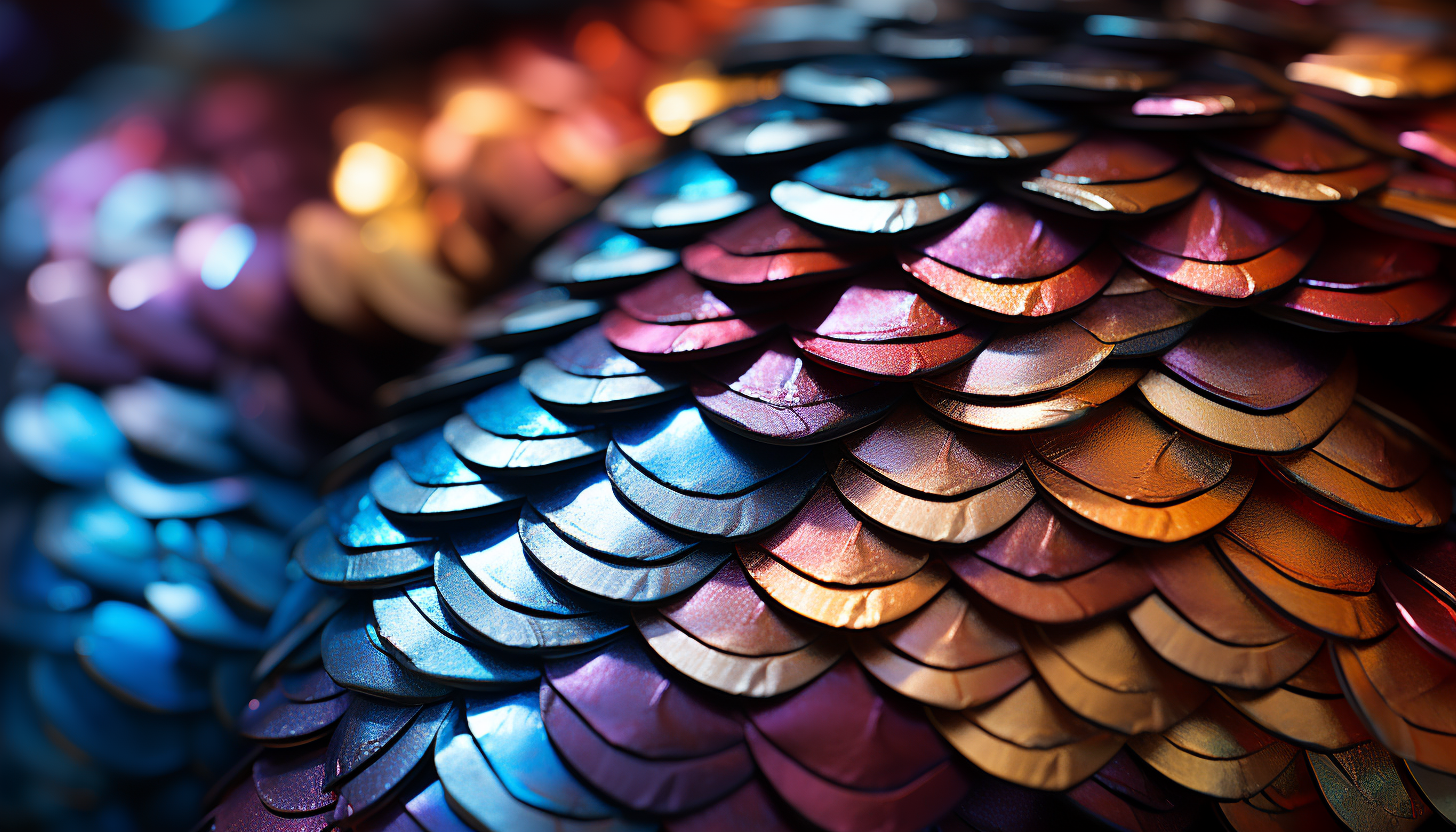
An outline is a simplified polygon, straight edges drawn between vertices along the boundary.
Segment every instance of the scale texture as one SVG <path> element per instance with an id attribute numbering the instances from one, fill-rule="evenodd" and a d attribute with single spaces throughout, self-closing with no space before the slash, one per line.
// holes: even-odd
<path id="1" fill-rule="evenodd" d="M 1456 59 L 1410 34 L 1427 9 L 1216 1 L 1173 4 L 1012 2 L 926 23 L 866 16 L 856 5 L 768 9 L 724 55 L 725 72 L 775 73 L 781 94 L 697 124 L 679 153 L 627 182 L 534 259 L 530 278 L 472 315 L 480 346 L 502 355 L 483 393 L 440 406 L 461 375 L 449 367 L 411 380 L 419 409 L 332 456 L 320 509 L 290 535 L 292 570 L 251 673 L 236 673 L 239 732 L 262 749 L 224 785 L 202 828 L 221 830 L 648 830 L 1035 830 L 1093 822 L 1128 830 L 1407 830 L 1456 812 L 1456 545 L 1449 539 L 1451 446 L 1427 388 L 1448 385 L 1456 290 L 1446 248 L 1456 244 Z M 94 633 L 82 658 L 35 669 L 30 678 L 72 691 L 94 675 L 124 688 L 125 618 L 152 614 L 130 606 Z M 160 709 L 199 693 L 183 679 L 139 688 Z M 255 496 L 214 491 L 194 516 L 243 510 Z"/>

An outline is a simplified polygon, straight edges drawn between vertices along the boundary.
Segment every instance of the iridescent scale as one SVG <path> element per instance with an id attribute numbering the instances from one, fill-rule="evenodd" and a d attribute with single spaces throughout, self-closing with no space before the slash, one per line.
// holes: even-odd
<path id="1" fill-rule="evenodd" d="M 1035 830 L 1096 822 L 1120 829 L 1203 829 L 1216 817 L 1236 830 L 1412 830 L 1435 813 L 1456 823 L 1456 549 L 1449 537 L 1451 451 L 1404 387 L 1448 386 L 1454 284 L 1443 247 L 1456 244 L 1456 154 L 1445 126 L 1456 62 L 1415 42 L 1325 29 L 1334 18 L 1295 2 L 1182 4 L 1179 17 L 1125 15 L 1117 3 L 1007 1 L 977 17 L 911 23 L 836 7 L 774 8 L 726 56 L 731 68 L 777 68 L 783 97 L 715 116 L 689 133 L 691 148 L 629 181 L 537 259 L 535 284 L 479 314 L 484 348 L 514 355 L 522 369 L 435 419 L 405 415 L 394 440 L 337 461 L 322 509 L 292 537 L 297 576 L 255 647 L 269 645 L 238 728 L 263 748 L 248 775 L 229 780 L 210 819 L 215 830 L 518 830 Z M 204 706 L 204 682 L 183 671 L 139 675 L 122 619 L 157 630 L 146 609 L 123 605 L 92 621 L 88 654 L 31 673 L 69 696 L 96 682 L 167 711 Z M 51 510 L 175 518 L 192 498 L 200 516 L 247 509 L 247 491 L 173 492 L 138 475 Z M 59 546 L 50 560 L 151 592 L 118 531 L 104 563 L 92 549 Z M 136 738 L 141 760 L 165 752 L 160 734 Z"/>

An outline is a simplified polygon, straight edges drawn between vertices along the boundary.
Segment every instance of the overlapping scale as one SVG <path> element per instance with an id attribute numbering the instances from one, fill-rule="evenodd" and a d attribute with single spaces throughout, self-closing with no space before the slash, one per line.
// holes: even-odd
<path id="1" fill-rule="evenodd" d="M 950 710 L 959 710 L 995 699 L 1026 680 L 1032 672 L 1028 660 L 1005 620 L 977 606 L 966 594 L 952 585 L 941 591 L 934 599 L 906 618 L 855 637 L 853 644 L 856 656 L 868 672 L 898 692 L 918 701 Z"/>
<path id="2" fill-rule="evenodd" d="M 566 414 L 579 413 L 588 418 L 653 405 L 671 397 L 682 385 L 682 380 L 672 373 L 651 372 L 620 353 L 608 342 L 601 328 L 593 326 L 550 348 L 544 357 L 530 361 L 521 368 L 520 384 L 538 400 Z M 456 429 L 463 435 L 474 435 L 469 426 L 456 421 Z"/>
<path id="3" fill-rule="evenodd" d="M 844 500 L 861 514 L 893 532 L 935 543 L 964 543 L 987 535 L 1014 517 L 1033 497 L 1032 481 L 1014 450 L 1002 451 L 993 440 L 946 429 L 915 405 L 907 405 L 882 422 L 874 431 L 843 443 L 846 456 L 838 462 L 832 474 L 834 485 Z"/>
<path id="4" fill-rule="evenodd" d="M 703 412 L 725 427 L 763 441 L 785 444 L 817 443 L 860 428 L 888 410 L 899 396 L 882 384 L 830 370 L 804 358 L 792 342 L 784 339 L 773 341 L 761 349 L 750 350 L 702 364 L 700 377 L 691 384 L 692 393 Z"/>
<path id="5" fill-rule="evenodd" d="M 934 96 L 945 88 L 941 83 L 916 71 L 911 67 L 893 60 L 880 58 L 859 58 L 855 59 L 831 59 L 801 63 L 787 70 L 781 81 L 782 90 L 788 97 L 821 105 L 850 108 L 866 108 L 920 101 Z"/>
<path id="6" fill-rule="evenodd" d="M 993 94 L 956 96 L 910 112 L 900 121 L 890 126 L 889 133 L 892 138 L 943 155 L 953 161 L 972 160 L 978 161 L 1031 159 L 1063 151 L 1077 140 L 1080 131 L 1071 120 L 1057 113 L 1006 95 Z"/>
<path id="7" fill-rule="evenodd" d="M 1312 446 L 1339 421 L 1353 401 L 1357 372 L 1351 355 L 1327 348 L 1320 350 L 1311 336 L 1227 322 L 1201 329 L 1160 357 L 1162 368 L 1151 371 L 1138 382 L 1139 391 L 1156 412 L 1178 426 L 1220 444 L 1258 453 L 1287 453 Z"/>
<path id="8" fill-rule="evenodd" d="M 704 153 L 691 151 L 678 155 L 630 181 L 601 203 L 597 214 L 601 220 L 651 240 L 658 239 L 669 240 L 686 232 L 741 214 L 755 204 L 754 197 L 739 188 L 738 183 L 714 164 Z"/>
<path id="9" fill-rule="evenodd" d="M 1223 305 L 1244 303 L 1259 298 L 1289 282 L 1309 263 L 1324 236 L 1323 220 L 1309 209 L 1286 205 L 1267 197 L 1245 195 L 1227 187 L 1211 186 L 1198 192 L 1187 205 L 1164 217 L 1148 220 L 1129 228 L 1116 242 L 1120 251 L 1133 265 L 1166 282 L 1170 290 L 1196 301 Z"/>
<path id="10" fill-rule="evenodd" d="M 1007 2 L 990 18 L 880 4 L 772 9 L 727 54 L 737 69 L 780 68 L 778 96 L 710 117 L 689 132 L 690 151 L 630 181 L 538 258 L 533 270 L 560 302 L 588 300 L 608 311 L 526 315 L 518 380 L 499 380 L 329 484 L 325 510 L 295 546 L 304 573 L 343 590 L 290 615 L 288 648 L 260 668 L 258 699 L 317 745 L 263 756 L 256 782 L 312 777 L 332 706 L 339 748 L 399 744 L 417 709 L 445 709 L 432 736 L 434 769 L 398 790 L 354 787 L 375 818 L 407 817 L 420 828 L 627 829 L 1041 829 L 1060 824 L 1184 831 L 1221 817 L 1232 829 L 1408 829 L 1449 805 L 1456 760 L 1450 690 L 1456 650 L 1444 428 L 1379 390 L 1385 374 L 1441 413 L 1451 297 L 1443 256 L 1456 192 L 1436 162 L 1417 173 L 1393 136 L 1438 124 L 1424 119 L 1409 69 L 1391 63 L 1396 93 L 1349 94 L 1377 78 L 1348 43 L 1280 70 L 1264 60 L 1317 50 L 1314 15 L 1241 3 L 1183 4 L 1170 19 L 1112 4 Z M 340 692 L 313 702 L 290 699 L 282 681 L 321 667 Z M 337 813 L 350 779 L 336 778 L 296 805 Z M 70 455 L 39 446 L 33 457 L 103 482 Z M 1405 108 L 1372 109 L 1364 98 L 1402 99 Z"/>
<path id="11" fill-rule="evenodd" d="M 913 251 L 901 253 L 901 264 L 910 274 L 943 295 L 989 313 L 1014 317 L 1037 317 L 1055 315 L 1082 305 L 1106 287 L 1123 261 L 1109 245 L 1097 245 L 1097 229 L 1093 223 L 1037 212 L 1016 201 L 1007 199 L 984 202 L 956 229 Z"/>
<path id="12" fill-rule="evenodd" d="M 1316 502 L 1265 476 L 1215 540 L 1224 562 L 1265 600 L 1291 619 L 1329 635 L 1347 639 L 1370 639 L 1388 632 L 1396 623 L 1386 599 L 1375 591 L 1376 575 L 1387 558 L 1371 528 L 1321 507 Z"/>
<path id="13" fill-rule="evenodd" d="M 659 672 L 642 643 L 628 638 L 590 655 L 548 663 L 540 693 L 541 713 L 547 732 L 567 764 L 598 789 L 629 807 L 669 815 L 700 808 L 734 791 L 753 775 L 754 767 L 741 718 L 722 701 L 701 693 Z"/>
<path id="14" fill-rule="evenodd" d="M 1177 74 L 1157 57 L 1078 44 L 1059 46 L 1033 60 L 1018 61 L 1002 73 L 1000 80 L 1009 88 L 1028 97 L 1056 100 L 1103 100 L 1127 93 L 1166 86 L 1176 80 Z"/>
<path id="15" fill-rule="evenodd" d="M 748 712 L 745 735 L 759 769 L 795 810 L 820 827 L 839 830 L 912 830 L 946 813 L 964 794 L 968 773 L 909 701 L 882 697 L 856 663 L 845 660 L 801 690 L 780 701 L 758 705 Z M 844 731 L 845 723 L 856 726 L 856 730 Z"/>
<path id="16" fill-rule="evenodd" d="M 946 562 L 962 582 L 975 593 L 1017 617 L 1046 624 L 1083 621 L 1129 605 L 1149 594 L 1154 587 L 1141 563 L 1125 554 L 1123 544 L 1102 533 L 1084 529 L 1052 509 L 1041 499 L 1032 501 L 1011 523 L 976 546 L 946 555 Z"/>
<path id="17" fill-rule="evenodd" d="M 692 359 L 721 355 L 767 337 L 779 323 L 764 301 L 742 298 L 725 301 L 686 272 L 678 268 L 618 298 L 619 307 L 603 317 L 602 330 L 610 344 L 633 360 Z"/>
<path id="18" fill-rule="evenodd" d="M 1333 220 L 1329 239 L 1278 306 L 1267 307 L 1267 313 L 1312 328 L 1331 329 L 1403 326 L 1427 320 L 1447 307 L 1452 299 L 1451 284 L 1439 266 L 1439 252 L 1434 246 L 1415 240 L 1380 234 L 1356 224 Z"/>
<path id="19" fill-rule="evenodd" d="M 889 271 L 854 279 L 837 292 L 826 289 L 816 301 L 805 305 L 789 318 L 795 344 L 808 358 L 849 373 L 896 380 L 923 376 L 962 362 L 983 344 L 993 330 L 986 322 L 970 319 L 947 305 L 925 297 Z"/>
<path id="20" fill-rule="evenodd" d="M 285 535 L 317 505 L 304 490 L 263 469 L 240 439 L 237 406 L 213 395 L 146 378 L 100 396 L 66 384 L 37 389 L 7 405 L 6 441 L 58 485 L 29 481 L 34 507 L 10 503 L 5 514 L 0 610 L 5 648 L 5 745 L 20 768 L 9 769 L 19 782 L 69 783 L 116 814 L 171 828 L 198 801 L 207 780 L 225 772 L 239 751 L 236 734 L 295 741 L 326 731 L 350 701 L 348 693 L 329 682 L 320 690 L 272 685 L 245 715 L 253 656 L 280 634 L 264 631 L 270 612 L 288 607 L 302 581 L 289 560 Z M 174 805 L 148 805 L 151 794 L 171 793 Z M 48 816 L 59 818 L 83 808 L 52 806 Z M 133 794 L 118 794 L 112 781 L 132 784 Z M 268 812 L 254 797 L 249 812 Z"/>
<path id="21" fill-rule="evenodd" d="M 1213 134 L 1208 138 L 1206 148 L 1196 152 L 1200 163 L 1217 176 L 1251 190 L 1285 198 L 1311 202 L 1352 200 L 1384 183 L 1391 175 L 1391 164 L 1370 151 L 1321 130 L 1303 119 L 1291 116 L 1272 126 Z"/>
<path id="22" fill-rule="evenodd" d="M 1323 640 L 1283 618 L 1244 590 L 1217 561 L 1205 545 L 1195 544 L 1145 557 L 1145 566 L 1159 592 L 1129 610 L 1128 617 L 1145 641 L 1167 661 L 1208 682 L 1242 690 L 1265 691 L 1301 671 L 1324 645 Z"/>
<path id="23" fill-rule="evenodd" d="M 705 152 L 730 169 L 738 167 L 755 171 L 767 165 L 773 168 L 827 152 L 843 145 L 859 131 L 853 124 L 836 118 L 824 109 L 806 101 L 785 97 L 777 97 L 729 109 L 699 124 L 690 136 L 693 146 Z"/>
<path id="24" fill-rule="evenodd" d="M 1145 761 L 1161 773 L 1189 789 L 1223 800 L 1248 799 L 1264 791 L 1300 753 L 1298 749 L 1259 729 L 1221 699 L 1212 696 L 1205 705 L 1162 732 L 1139 734 L 1128 745 Z"/>
<path id="25" fill-rule="evenodd" d="M 867 259 L 863 252 L 832 243 L 800 225 L 774 206 L 764 206 L 715 231 L 684 249 L 683 262 L 686 270 L 701 281 L 731 287 L 768 289 L 823 282 L 862 270 Z"/>
<path id="26" fill-rule="evenodd" d="M 614 489 L 637 510 L 661 524 L 694 536 L 731 539 L 757 534 L 774 525 L 802 502 L 823 476 L 823 466 L 814 454 L 800 448 L 785 453 L 739 437 L 723 428 L 715 427 L 697 407 L 681 405 L 660 411 L 644 419 L 616 427 L 605 465 Z"/>
<path id="27" fill-rule="evenodd" d="M 1204 130 L 1212 128 L 1264 126 L 1273 122 L 1289 107 L 1289 100 L 1279 92 L 1259 85 L 1212 81 L 1184 81 L 1162 89 L 1142 93 L 1129 105 L 1108 105 L 1105 118 L 1114 125 L 1135 129 Z M 1171 20 L 1160 24 L 1171 25 Z"/>
<path id="28" fill-rule="evenodd" d="M 959 184 L 959 178 L 928 164 L 900 146 L 887 144 L 842 151 L 774 185 L 769 196 L 779 208 L 813 225 L 848 233 L 895 235 L 913 231 L 949 219 L 973 207 L 981 199 L 981 192 Z"/>
<path id="29" fill-rule="evenodd" d="M 1126 738 L 1085 721 L 1063 706 L 1041 681 L 1033 677 L 994 702 L 957 711 L 934 709 L 929 712 L 932 723 L 960 753 L 985 772 L 1014 784 L 1042 790 L 1061 791 L 1077 785 L 1106 764 L 1123 746 Z"/>
<path id="30" fill-rule="evenodd" d="M 609 292 L 675 265 L 680 260 L 674 252 L 652 246 L 614 226 L 598 221 L 586 220 L 563 233 L 553 246 L 540 254 L 533 262 L 533 275 L 544 283 L 564 285 L 593 293 Z"/>
<path id="31" fill-rule="evenodd" d="M 1180 148 L 1165 141 L 1106 132 L 1091 132 L 1034 174 L 1005 182 L 1008 190 L 1045 206 L 1083 216 L 1117 215 L 1138 216 L 1167 211 L 1194 196 L 1203 182 L 1203 176 L 1188 161 Z"/>
<path id="32" fill-rule="evenodd" d="M 841 638 L 776 607 L 751 582 L 736 558 L 727 560 L 714 575 L 687 596 L 652 613 L 637 613 L 635 623 L 654 652 L 683 674 L 713 688 L 737 695 L 769 697 L 800 687 L 830 667 L 846 650 Z"/>

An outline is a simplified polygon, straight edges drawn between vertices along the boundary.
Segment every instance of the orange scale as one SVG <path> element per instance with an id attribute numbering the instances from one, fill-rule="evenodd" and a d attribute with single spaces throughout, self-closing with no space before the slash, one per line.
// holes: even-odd
<path id="1" fill-rule="evenodd" d="M 1388 180 L 1393 172 L 1391 164 L 1381 158 L 1350 169 L 1313 173 L 1288 173 L 1236 157 L 1199 150 L 1195 156 L 1202 166 L 1219 177 L 1242 187 L 1271 196 L 1314 203 L 1352 200 L 1377 188 Z"/>
<path id="2" fill-rule="evenodd" d="M 1328 217 L 1326 239 L 1306 271 L 1299 278 L 1300 285 L 1343 291 L 1384 288 L 1435 276 L 1440 265 L 1441 253 L 1436 246 L 1424 242 L 1379 233 L 1336 216 Z"/>
<path id="3" fill-rule="evenodd" d="M 683 268 L 702 281 L 744 288 L 759 287 L 798 286 L 835 279 L 863 267 L 866 261 L 861 258 L 830 251 L 777 252 L 763 255 L 735 255 L 712 243 L 704 241 L 689 246 L 682 251 Z"/>
<path id="4" fill-rule="evenodd" d="M 1025 619 L 1048 624 L 1077 622 L 1132 605 L 1153 591 L 1153 584 L 1139 562 L 1133 558 L 1116 558 L 1075 576 L 1060 580 L 1032 580 L 998 567 L 969 551 L 961 551 L 945 556 L 945 562 L 960 580 L 982 597 L 1004 610 Z"/>
<path id="5" fill-rule="evenodd" d="M 1116 244 L 1123 256 L 1139 268 L 1167 282 L 1170 290 L 1183 289 L 1186 298 L 1195 302 L 1236 304 L 1257 298 L 1288 283 L 1302 271 L 1314 255 L 1323 237 L 1323 223 L 1316 216 L 1300 231 L 1278 247 L 1245 260 L 1212 262 L 1196 259 L 1188 259 L 1128 240 L 1121 240 Z"/>
<path id="6" fill-rule="evenodd" d="M 1386 289 L 1369 292 L 1349 292 L 1299 285 L 1281 297 L 1277 304 L 1260 311 L 1315 328 L 1377 328 L 1412 325 L 1430 319 L 1449 306 L 1456 295 L 1456 286 L 1444 278 L 1433 278 L 1403 284 Z"/>
<path id="7" fill-rule="evenodd" d="M 958 270 L 928 256 L 918 257 L 905 253 L 901 254 L 901 266 L 917 279 L 946 297 L 991 313 L 1012 317 L 1040 317 L 1058 314 L 1088 302 L 1107 286 L 1122 264 L 1122 260 L 1111 246 L 1102 245 L 1063 271 L 1042 279 L 1015 283 L 985 279 Z"/>
<path id="8" fill-rule="evenodd" d="M 1304 119 L 1290 116 L 1269 127 L 1224 131 L 1210 134 L 1206 143 L 1223 151 L 1234 153 L 1285 172 L 1318 172 L 1350 168 L 1367 163 L 1373 157 L 1370 152 L 1338 136 L 1318 128 Z"/>
<path id="9" fill-rule="evenodd" d="M 1109 131 L 1094 131 L 1055 160 L 1047 165 L 1041 173 L 1044 177 L 1085 184 L 1093 184 L 1150 180 L 1170 173 L 1182 164 L 1183 156 L 1173 143 Z"/>
<path id="10" fill-rule="evenodd" d="M 1379 570 L 1388 560 L 1372 527 L 1332 511 L 1273 477 L 1265 475 L 1260 477 L 1242 505 L 1224 525 L 1224 531 L 1291 580 L 1324 592 L 1364 594 L 1374 590 Z"/>

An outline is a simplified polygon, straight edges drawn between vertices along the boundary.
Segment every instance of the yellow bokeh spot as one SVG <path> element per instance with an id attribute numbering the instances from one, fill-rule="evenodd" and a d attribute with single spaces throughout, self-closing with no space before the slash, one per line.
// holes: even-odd
<path id="1" fill-rule="evenodd" d="M 719 112 L 728 105 L 722 83 L 715 79 L 696 78 L 671 82 L 658 86 L 649 93 L 646 100 L 647 113 L 654 126 L 659 132 L 670 136 L 682 134 L 696 121 Z"/>
<path id="2" fill-rule="evenodd" d="M 701 62 L 695 62 L 685 67 L 683 79 L 662 84 L 651 91 L 645 99 L 645 108 L 649 119 L 660 133 L 671 136 L 683 133 L 696 122 L 717 114 L 733 106 L 765 98 L 772 98 L 778 94 L 777 80 L 771 75 L 713 76 L 711 67 Z"/>
<path id="3" fill-rule="evenodd" d="M 346 148 L 340 156 L 333 178 L 333 190 L 338 204 L 348 212 L 360 215 L 374 213 L 411 195 L 415 187 L 414 175 L 407 162 L 399 156 L 372 142 L 356 142 Z"/>
<path id="4" fill-rule="evenodd" d="M 441 114 L 443 119 L 459 132 L 469 136 L 484 137 L 503 135 L 519 129 L 524 118 L 523 103 L 511 90 L 496 86 L 477 86 L 459 90 L 448 98 Z"/>

